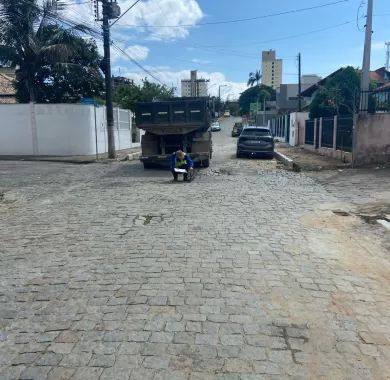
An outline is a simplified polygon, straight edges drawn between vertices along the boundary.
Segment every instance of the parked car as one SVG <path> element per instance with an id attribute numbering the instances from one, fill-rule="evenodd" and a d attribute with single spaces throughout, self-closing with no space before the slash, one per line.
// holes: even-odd
<path id="1" fill-rule="evenodd" d="M 216 132 L 221 131 L 221 129 L 220 125 L 218 121 L 214 122 L 211 125 L 211 130 L 212 132 Z"/>
<path id="2" fill-rule="evenodd" d="M 237 144 L 237 158 L 246 155 L 246 156 L 261 155 L 265 155 L 269 157 L 274 157 L 274 138 L 269 128 L 267 127 L 247 126 L 243 128 L 243 129 L 238 139 Z"/>
<path id="3" fill-rule="evenodd" d="M 239 122 L 236 122 L 234 125 L 233 129 L 232 130 L 232 137 L 237 137 L 241 134 L 243 127 L 243 123 Z"/>
<path id="4" fill-rule="evenodd" d="M 231 115 L 230 116 L 230 111 L 228 110 L 224 112 L 224 117 L 230 117 Z"/>

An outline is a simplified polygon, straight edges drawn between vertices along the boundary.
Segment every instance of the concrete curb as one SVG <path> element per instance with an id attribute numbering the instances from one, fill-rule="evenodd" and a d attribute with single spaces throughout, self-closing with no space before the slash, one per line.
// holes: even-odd
<path id="1" fill-rule="evenodd" d="M 137 152 L 129 154 L 128 153 L 126 160 L 130 161 L 137 160 L 140 158 L 141 154 L 141 152 Z"/>
<path id="2" fill-rule="evenodd" d="M 300 171 L 300 167 L 290 158 L 281 153 L 276 150 L 275 149 L 274 154 L 275 159 L 283 163 L 288 169 L 293 170 L 298 172 Z"/>

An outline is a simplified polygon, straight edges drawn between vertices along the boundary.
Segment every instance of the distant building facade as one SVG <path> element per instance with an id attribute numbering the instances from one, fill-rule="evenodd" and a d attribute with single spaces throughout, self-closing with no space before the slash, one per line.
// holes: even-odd
<path id="1" fill-rule="evenodd" d="M 279 113 L 292 112 L 298 110 L 299 104 L 299 84 L 281 84 L 279 88 L 276 93 L 276 99 L 277 109 Z M 322 78 L 317 75 L 303 75 L 301 78 L 301 91 L 304 91 L 313 85 L 319 82 Z M 310 101 L 310 97 L 305 97 L 301 96 L 301 105 L 303 109 Z"/>
<path id="2" fill-rule="evenodd" d="M 273 49 L 268 51 L 262 51 L 262 84 L 271 87 L 276 90 L 279 88 L 282 82 L 283 68 L 283 59 L 276 59 L 276 53 Z"/>
<path id="3" fill-rule="evenodd" d="M 208 84 L 209 80 L 205 79 L 198 79 L 197 76 L 197 71 L 195 70 L 191 72 L 191 78 L 189 79 L 185 79 L 181 81 L 181 96 L 184 97 L 207 97 L 208 95 Z"/>

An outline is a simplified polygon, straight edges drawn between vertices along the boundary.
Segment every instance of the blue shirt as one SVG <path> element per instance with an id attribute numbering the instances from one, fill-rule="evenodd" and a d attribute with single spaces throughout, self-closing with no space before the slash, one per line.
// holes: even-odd
<path id="1" fill-rule="evenodd" d="M 172 170 L 176 168 L 177 167 L 176 164 L 177 160 L 176 153 L 173 153 L 171 157 L 171 168 Z M 185 154 L 184 159 L 185 160 L 188 167 L 193 168 L 194 165 L 192 160 L 189 155 Z"/>

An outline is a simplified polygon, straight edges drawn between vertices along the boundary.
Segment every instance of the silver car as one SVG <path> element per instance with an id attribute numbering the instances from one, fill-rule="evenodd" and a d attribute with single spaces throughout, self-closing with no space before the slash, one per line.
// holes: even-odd
<path id="1" fill-rule="evenodd" d="M 269 157 L 274 157 L 274 139 L 270 130 L 268 127 L 246 126 L 242 131 L 238 139 L 237 144 L 237 158 L 242 156 L 265 155 Z"/>

